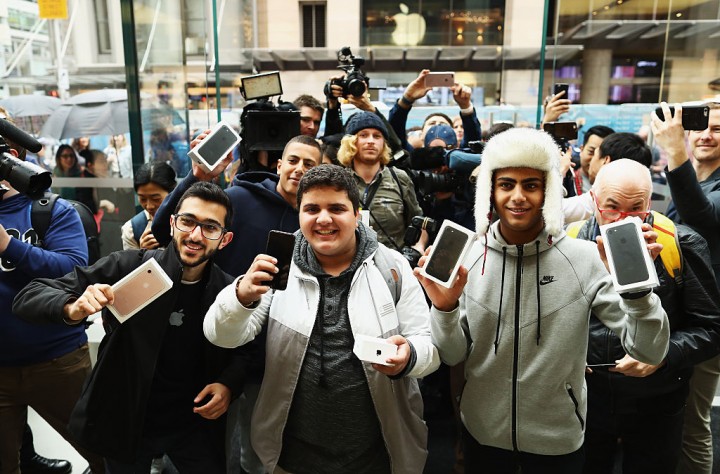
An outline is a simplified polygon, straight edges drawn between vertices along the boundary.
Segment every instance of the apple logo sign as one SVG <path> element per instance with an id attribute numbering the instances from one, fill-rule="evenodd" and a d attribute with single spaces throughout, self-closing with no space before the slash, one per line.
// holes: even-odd
<path id="1" fill-rule="evenodd" d="M 402 13 L 398 13 L 392 17 L 396 24 L 396 28 L 392 34 L 392 39 L 395 44 L 399 46 L 416 46 L 423 40 L 426 29 L 426 22 L 420 14 L 414 13 L 408 14 L 409 10 L 407 5 L 400 3 L 399 7 Z"/>
<path id="2" fill-rule="evenodd" d="M 169 324 L 173 326 L 181 326 L 183 322 L 184 313 L 181 311 L 179 312 L 175 312 L 171 313 L 169 320 Z"/>

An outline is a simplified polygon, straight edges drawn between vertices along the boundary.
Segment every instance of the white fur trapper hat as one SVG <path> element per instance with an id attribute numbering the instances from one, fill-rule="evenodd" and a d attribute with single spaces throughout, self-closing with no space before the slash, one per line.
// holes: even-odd
<path id="1" fill-rule="evenodd" d="M 495 136 L 489 140 L 483 151 L 477 183 L 475 202 L 475 210 L 476 230 L 479 235 L 485 235 L 490 223 L 492 180 L 495 170 L 513 167 L 523 167 L 536 169 L 545 172 L 545 198 L 542 212 L 546 230 L 552 236 L 558 235 L 563 228 L 562 198 L 563 196 L 562 179 L 560 175 L 560 150 L 550 135 L 545 132 L 529 128 L 511 128 Z"/>

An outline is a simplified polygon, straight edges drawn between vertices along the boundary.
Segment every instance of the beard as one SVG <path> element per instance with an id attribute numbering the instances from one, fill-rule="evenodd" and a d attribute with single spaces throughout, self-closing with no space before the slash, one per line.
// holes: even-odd
<path id="1" fill-rule="evenodd" d="M 195 261 L 187 261 L 183 256 L 180 250 L 178 242 L 176 239 L 173 239 L 173 246 L 180 261 L 184 267 L 197 267 L 203 264 L 212 258 L 218 249 L 216 248 L 209 250 L 206 245 L 191 241 L 187 239 L 181 241 L 182 244 L 186 244 L 189 242 L 191 242 L 202 247 L 206 252 Z"/>

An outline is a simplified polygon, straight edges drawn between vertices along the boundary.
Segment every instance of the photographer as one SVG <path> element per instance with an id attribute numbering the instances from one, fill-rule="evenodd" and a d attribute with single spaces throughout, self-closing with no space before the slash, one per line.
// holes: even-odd
<path id="1" fill-rule="evenodd" d="M 368 212 L 370 225 L 378 234 L 378 240 L 392 249 L 401 250 L 405 231 L 414 216 L 422 215 L 422 210 L 417 202 L 414 185 L 405 171 L 387 166 L 390 161 L 390 148 L 386 142 L 388 138 L 388 131 L 385 124 L 376 114 L 361 111 L 353 115 L 346 125 L 347 135 L 343 138 L 337 159 L 345 166 L 351 168 L 361 196 L 361 214 Z"/>
<path id="2" fill-rule="evenodd" d="M 3 187 L 0 199 L 0 349 L 0 391 L 3 395 L 0 404 L 0 462 L 3 472 L 18 472 L 18 454 L 21 449 L 28 405 L 32 407 L 60 434 L 74 446 L 74 442 L 67 429 L 70 414 L 80 394 L 91 365 L 85 327 L 64 325 L 49 327 L 36 326 L 20 319 L 12 311 L 12 301 L 16 294 L 34 278 L 58 278 L 78 266 L 87 265 L 88 251 L 85 239 L 77 238 L 85 233 L 79 215 L 67 201 L 59 198 L 53 208 L 50 223 L 43 242 L 39 242 L 31 220 L 32 199 L 20 192 L 28 183 L 16 182 L 18 175 L 32 175 L 33 169 L 15 158 L 24 156 L 25 148 L 17 144 L 23 142 L 38 143 L 23 132 L 7 124 L 6 119 L 0 119 L 3 131 L 0 146 L 0 183 Z M 53 472 L 69 472 L 70 467 L 67 462 L 47 460 L 36 455 L 41 465 L 23 465 L 23 472 L 37 468 Z M 88 460 L 94 472 L 103 472 L 102 459 L 76 446 L 74 447 Z M 14 168 L 28 167 L 22 172 Z M 8 146 L 11 139 L 14 147 Z"/>
<path id="3" fill-rule="evenodd" d="M 408 85 L 403 94 L 390 111 L 388 120 L 392 128 L 401 139 L 403 148 L 409 151 L 413 149 L 407 142 L 405 133 L 408 114 L 415 101 L 427 95 L 433 89 L 425 86 L 425 77 L 431 72 L 427 68 L 420 72 L 419 76 Z M 481 130 L 474 106 L 471 101 L 471 89 L 467 86 L 456 82 L 450 89 L 456 102 L 460 108 L 460 114 L 463 126 L 463 141 L 460 147 L 464 147 L 471 141 L 479 141 L 481 137 Z M 430 126 L 442 123 L 452 127 L 452 120 L 443 114 L 431 114 L 424 120 L 422 139 Z"/>

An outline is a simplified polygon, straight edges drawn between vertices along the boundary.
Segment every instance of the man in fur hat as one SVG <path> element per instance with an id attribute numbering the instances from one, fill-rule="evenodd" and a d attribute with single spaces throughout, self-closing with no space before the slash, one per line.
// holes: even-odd
<path id="1" fill-rule="evenodd" d="M 444 362 L 451 366 L 465 360 L 467 381 L 462 394 L 461 410 L 464 427 L 465 468 L 467 472 L 515 472 L 520 466 L 523 473 L 578 473 L 584 464 L 582 448 L 586 410 L 585 370 L 590 311 L 617 334 L 628 355 L 649 364 L 660 364 L 668 349 L 669 325 L 659 300 L 650 290 L 620 295 L 613 288 L 611 277 L 603 263 L 603 245 L 567 238 L 562 228 L 562 184 L 559 169 L 560 151 L 547 133 L 519 127 L 495 136 L 486 146 L 477 183 L 475 208 L 478 238 L 453 287 L 446 290 L 416 273 L 432 302 L 431 325 L 433 339 Z M 661 246 L 654 242 L 658 235 L 644 228 L 649 250 L 656 256 Z M 492 210 L 498 215 L 498 221 L 490 225 Z"/>

